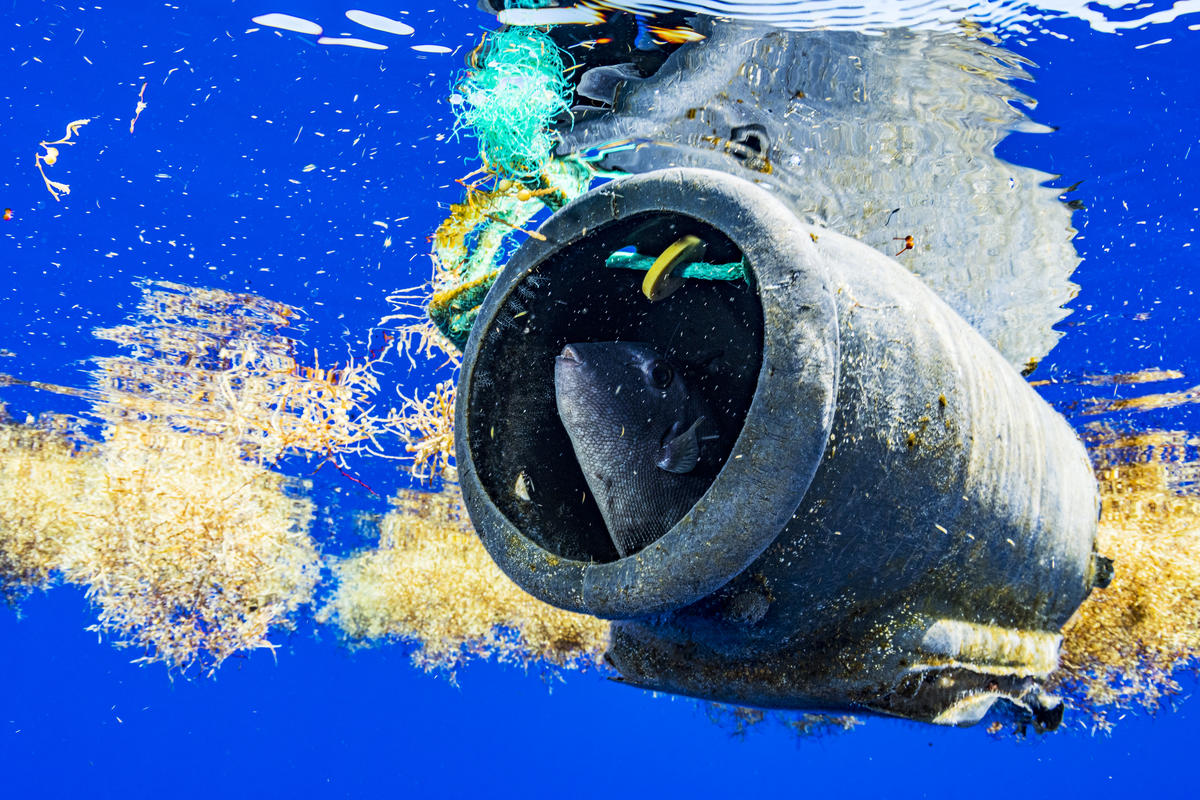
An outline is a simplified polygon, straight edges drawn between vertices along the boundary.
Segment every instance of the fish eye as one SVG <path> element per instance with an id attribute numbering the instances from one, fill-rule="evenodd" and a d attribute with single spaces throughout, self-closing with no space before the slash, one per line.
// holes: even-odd
<path id="1" fill-rule="evenodd" d="M 667 388 L 671 383 L 674 376 L 674 372 L 670 365 L 662 361 L 656 361 L 652 366 L 649 375 L 651 385 L 655 388 L 662 390 Z"/>

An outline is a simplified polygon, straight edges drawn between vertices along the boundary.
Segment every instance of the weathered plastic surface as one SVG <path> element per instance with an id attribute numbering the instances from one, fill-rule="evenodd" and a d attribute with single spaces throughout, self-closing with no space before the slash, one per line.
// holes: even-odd
<path id="1" fill-rule="evenodd" d="M 777 198 L 749 182 L 713 170 L 671 169 L 621 179 L 581 197 L 553 216 L 512 260 L 487 300 L 466 349 L 457 405 L 457 455 L 464 497 L 476 528 L 499 566 L 529 593 L 558 606 L 617 620 L 608 659 L 627 682 L 655 689 L 763 707 L 865 709 L 943 723 L 973 723 L 1001 696 L 1053 723 L 1055 702 L 1037 684 L 1057 664 L 1059 630 L 1091 589 L 1098 494 L 1086 452 L 1068 424 L 1035 393 L 997 351 L 927 287 L 889 257 L 852 239 L 803 223 Z M 718 337 L 726 323 L 740 330 L 761 324 L 761 351 L 738 354 L 757 369 L 739 436 L 712 487 L 679 523 L 655 543 L 624 559 L 579 542 L 590 535 L 586 498 L 555 482 L 579 467 L 554 438 L 556 419 L 542 408 L 553 361 L 541 375 L 540 358 L 591 324 L 611 327 L 621 305 L 608 298 L 600 321 L 589 320 L 588 297 L 568 285 L 600 270 L 607 241 L 592 255 L 587 244 L 632 221 L 651 231 L 658 214 L 674 231 L 691 223 L 726 236 L 745 258 L 760 319 L 705 298 L 683 307 L 686 319 Z M 505 494 L 517 472 L 538 467 L 546 484 L 526 507 Z M 643 338 L 655 315 L 673 313 L 641 299 L 648 309 L 629 338 Z"/>

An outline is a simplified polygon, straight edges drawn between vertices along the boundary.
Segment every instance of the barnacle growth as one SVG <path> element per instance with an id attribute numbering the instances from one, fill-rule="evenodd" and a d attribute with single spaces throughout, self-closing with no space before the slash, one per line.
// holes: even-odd
<path id="1" fill-rule="evenodd" d="M 1114 561 L 1114 577 L 1107 589 L 1096 589 L 1065 628 L 1061 666 L 1052 679 L 1094 730 L 1112 727 L 1110 715 L 1132 710 L 1153 712 L 1181 688 L 1173 676 L 1179 669 L 1194 664 L 1200 651 L 1200 495 L 1195 494 L 1196 478 L 1200 477 L 1199 440 L 1192 434 L 1158 431 L 1123 433 L 1094 427 L 1087 439 L 1101 484 L 1102 513 L 1096 548 Z"/>
<path id="2" fill-rule="evenodd" d="M 335 563 L 332 568 L 339 585 L 330 602 L 318 613 L 318 619 L 335 622 L 348 637 L 357 640 L 408 639 L 418 644 L 413 661 L 427 669 L 452 670 L 470 656 L 528 664 L 536 663 L 568 668 L 598 663 L 607 641 L 608 623 L 593 617 L 560 610 L 533 598 L 513 584 L 493 562 L 472 529 L 455 486 L 447 482 L 439 492 L 402 491 L 392 500 L 395 508 L 380 521 L 380 546 Z"/>

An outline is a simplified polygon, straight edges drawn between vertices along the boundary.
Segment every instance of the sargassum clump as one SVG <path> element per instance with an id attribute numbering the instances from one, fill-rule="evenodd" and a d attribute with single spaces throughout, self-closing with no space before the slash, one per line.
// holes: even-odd
<path id="1" fill-rule="evenodd" d="M 1051 687 L 1063 692 L 1093 729 L 1110 730 L 1110 714 L 1131 711 L 1154 712 L 1181 688 L 1173 676 L 1178 669 L 1195 663 L 1200 650 L 1200 500 L 1193 488 L 1200 473 L 1196 457 L 1197 439 L 1189 434 L 1155 431 L 1121 434 L 1103 430 L 1088 438 L 1101 487 L 1102 509 L 1096 549 L 1114 561 L 1114 578 L 1106 589 L 1095 589 L 1066 626 L 1060 667 L 1051 680 Z"/>
<path id="2" fill-rule="evenodd" d="M 471 528 L 456 486 L 447 483 L 440 492 L 404 490 L 393 499 L 394 510 L 381 519 L 379 546 L 333 564 L 339 588 L 317 618 L 336 623 L 349 638 L 360 641 L 406 639 L 418 644 L 413 660 L 426 669 L 451 671 L 470 656 L 567 668 L 598 664 L 607 643 L 609 624 L 603 620 L 554 608 L 528 595 L 498 569 Z"/>

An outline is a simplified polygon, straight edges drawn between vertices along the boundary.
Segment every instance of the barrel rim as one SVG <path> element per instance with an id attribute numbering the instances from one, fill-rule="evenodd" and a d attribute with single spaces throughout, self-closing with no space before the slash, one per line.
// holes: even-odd
<path id="1" fill-rule="evenodd" d="M 465 504 L 485 548 L 505 573 L 530 594 L 556 606 L 609 619 L 637 618 L 681 608 L 711 594 L 744 570 L 775 540 L 802 500 L 822 459 L 833 421 L 839 370 L 837 314 L 825 269 L 815 251 L 813 231 L 767 191 L 746 180 L 717 171 L 691 168 L 672 168 L 617 179 L 578 198 L 550 217 L 539 230 L 545 239 L 530 238 L 512 258 L 485 299 L 465 348 L 456 405 L 456 457 Z M 742 251 L 758 282 L 763 311 L 763 355 L 755 396 L 725 465 L 697 504 L 661 538 L 636 553 L 608 563 L 585 562 L 561 557 L 526 537 L 494 504 L 480 481 L 472 455 L 469 397 L 481 342 L 511 292 L 543 261 L 602 227 L 645 212 L 675 213 L 693 217 L 724 232 Z"/>

